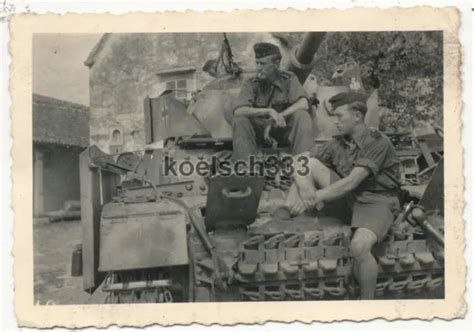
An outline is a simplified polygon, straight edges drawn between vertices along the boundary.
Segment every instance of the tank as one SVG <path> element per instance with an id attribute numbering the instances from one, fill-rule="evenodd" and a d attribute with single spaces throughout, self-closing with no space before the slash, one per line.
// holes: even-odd
<path id="1" fill-rule="evenodd" d="M 224 100 L 236 95 L 242 75 L 215 79 L 188 108 L 178 105 L 180 122 L 188 121 L 190 126 L 203 125 L 203 130 L 192 136 L 181 135 L 164 138 L 153 135 L 155 112 L 159 112 L 160 102 L 149 100 L 145 101 L 145 113 L 148 148 L 143 152 L 109 155 L 92 146 L 81 154 L 80 161 L 83 238 L 83 289 L 91 293 L 98 290 L 108 293 L 106 303 L 143 303 L 237 301 L 330 300 L 358 299 L 358 286 L 352 276 L 352 259 L 349 247 L 352 232 L 346 219 L 330 217 L 330 205 L 321 211 L 310 211 L 289 220 L 274 213 L 282 204 L 292 181 L 283 174 L 264 176 L 257 174 L 241 177 L 217 175 L 214 171 L 217 163 L 227 160 L 232 152 L 232 138 L 220 125 L 229 122 L 227 111 L 231 102 Z M 404 207 L 386 238 L 372 249 L 380 268 L 376 292 L 377 298 L 440 298 L 444 297 L 443 197 L 437 188 L 443 185 L 443 167 L 442 150 L 432 138 L 414 138 L 410 135 L 392 134 L 391 138 L 403 160 Z M 303 84 L 310 73 L 315 53 L 325 34 L 309 32 L 295 51 L 291 68 Z M 201 164 L 205 174 L 185 174 L 184 167 Z M 175 173 L 170 165 L 185 165 L 181 171 Z M 268 149 L 267 154 L 285 154 L 282 150 Z"/>

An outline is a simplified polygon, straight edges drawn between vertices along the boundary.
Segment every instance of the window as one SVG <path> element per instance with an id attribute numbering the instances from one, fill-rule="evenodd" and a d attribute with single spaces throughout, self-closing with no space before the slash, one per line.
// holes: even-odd
<path id="1" fill-rule="evenodd" d="M 174 90 L 174 94 L 175 98 L 182 100 L 188 99 L 188 88 L 188 84 L 186 79 L 176 79 L 178 80 L 174 80 L 168 81 L 166 83 L 166 90 Z"/>
<path id="2" fill-rule="evenodd" d="M 162 88 L 166 90 L 173 90 L 173 96 L 177 99 L 183 101 L 191 99 L 191 95 L 195 88 L 195 76 L 194 78 L 195 68 L 193 67 L 184 67 L 182 68 L 176 68 L 172 69 L 164 70 L 158 73 L 158 75 L 162 84 Z"/>
<path id="3" fill-rule="evenodd" d="M 109 152 L 112 154 L 118 154 L 122 152 L 123 142 L 123 137 L 121 131 L 118 129 L 113 129 L 111 135 L 111 137 L 109 147 Z"/>
<path id="4" fill-rule="evenodd" d="M 112 145 L 109 147 L 110 153 L 110 154 L 114 155 L 119 154 L 122 152 L 122 145 Z"/>

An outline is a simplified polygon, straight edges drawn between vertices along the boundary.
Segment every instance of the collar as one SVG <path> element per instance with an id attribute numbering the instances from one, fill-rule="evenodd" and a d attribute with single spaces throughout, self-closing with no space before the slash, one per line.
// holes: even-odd
<path id="1" fill-rule="evenodd" d="M 282 89 L 282 78 L 281 73 L 279 70 L 278 73 L 277 78 L 272 82 L 272 86 L 273 85 L 280 89 L 281 91 Z"/>
<path id="2" fill-rule="evenodd" d="M 269 83 L 263 83 L 263 81 L 261 81 L 260 85 L 267 89 L 273 86 L 279 88 L 277 89 L 283 90 L 282 79 L 281 71 L 277 71 L 277 76 L 275 80 L 268 84 Z"/>
<path id="3" fill-rule="evenodd" d="M 347 135 L 339 134 L 335 135 L 333 135 L 333 138 L 341 144 L 342 146 L 349 147 L 352 145 L 353 141 L 351 137 Z"/>
<path id="4" fill-rule="evenodd" d="M 351 136 L 339 134 L 333 135 L 333 138 L 345 145 L 350 145 L 351 143 L 355 143 L 360 150 L 362 148 L 362 144 L 365 139 L 370 133 L 369 127 L 365 127 L 363 131 L 357 135 Z"/>
<path id="5" fill-rule="evenodd" d="M 368 128 L 368 127 L 365 126 L 364 130 L 360 133 L 357 135 L 352 136 L 352 139 L 355 143 L 361 150 L 362 146 L 362 143 L 370 132 Z"/>

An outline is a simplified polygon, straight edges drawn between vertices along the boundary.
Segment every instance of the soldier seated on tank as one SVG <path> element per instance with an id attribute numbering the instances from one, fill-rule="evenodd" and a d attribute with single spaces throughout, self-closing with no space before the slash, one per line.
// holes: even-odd
<path id="1" fill-rule="evenodd" d="M 376 243 L 383 240 L 392 224 L 400 206 L 398 198 L 399 178 L 399 161 L 390 140 L 375 129 L 368 128 L 364 122 L 364 118 L 367 111 L 366 95 L 354 92 L 345 92 L 333 96 L 329 101 L 335 113 L 337 129 L 341 132 L 332 140 L 319 146 L 315 146 L 308 152 L 304 153 L 309 159 L 309 172 L 304 176 L 295 171 L 295 181 L 287 197 L 287 206 L 292 215 L 298 215 L 308 208 L 319 207 L 323 204 L 336 206 L 336 211 L 350 211 L 351 226 L 354 232 L 351 242 L 351 253 L 354 259 L 354 275 L 361 287 L 361 299 L 372 299 L 374 296 L 378 271 L 378 267 L 371 250 Z"/>
<path id="2" fill-rule="evenodd" d="M 268 142 L 269 136 L 277 142 L 282 144 L 289 143 L 292 155 L 301 153 L 310 149 L 313 143 L 313 130 L 306 93 L 293 72 L 279 70 L 281 55 L 278 46 L 268 43 L 256 43 L 254 47 L 257 69 L 257 75 L 243 82 L 240 93 L 234 104 L 233 123 L 233 160 L 245 160 L 252 155 L 257 155 L 259 143 Z"/>

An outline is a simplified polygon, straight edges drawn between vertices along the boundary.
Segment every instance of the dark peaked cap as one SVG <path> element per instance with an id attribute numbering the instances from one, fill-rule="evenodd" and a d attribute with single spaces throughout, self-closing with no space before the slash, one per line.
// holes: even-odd
<path id="1" fill-rule="evenodd" d="M 256 43 L 254 46 L 255 58 L 257 59 L 265 57 L 272 55 L 276 55 L 280 57 L 281 59 L 281 55 L 279 47 L 273 44 L 264 42 L 260 42 L 262 43 Z"/>
<path id="2" fill-rule="evenodd" d="M 340 106 L 341 106 L 355 102 L 361 102 L 366 106 L 367 99 L 368 99 L 366 95 L 362 93 L 349 91 L 351 92 L 345 92 L 339 93 L 335 95 L 328 100 L 332 105 L 334 110 L 335 109 Z"/>

